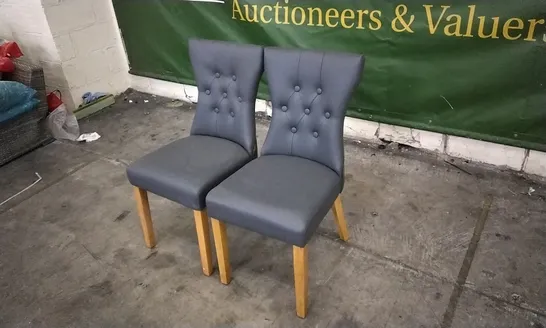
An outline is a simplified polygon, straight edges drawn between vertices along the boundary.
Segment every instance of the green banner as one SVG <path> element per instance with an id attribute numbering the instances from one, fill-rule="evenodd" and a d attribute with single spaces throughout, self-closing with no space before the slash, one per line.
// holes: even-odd
<path id="1" fill-rule="evenodd" d="M 477 0 L 414 0 L 410 1 L 372 0 L 224 0 L 113 0 L 116 13 L 128 54 L 132 74 L 190 84 L 194 83 L 187 47 L 188 38 L 205 38 L 263 45 L 362 53 L 367 60 L 362 81 L 351 102 L 348 116 L 546 151 L 546 4 L 545 0 L 503 1 Z M 268 99 L 267 84 L 261 83 L 260 98 Z"/>

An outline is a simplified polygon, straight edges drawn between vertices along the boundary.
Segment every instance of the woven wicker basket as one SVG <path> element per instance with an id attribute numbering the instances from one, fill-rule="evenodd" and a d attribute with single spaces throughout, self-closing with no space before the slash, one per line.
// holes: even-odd
<path id="1" fill-rule="evenodd" d="M 37 96 L 40 102 L 37 108 L 13 119 L 0 123 L 0 166 L 52 140 L 45 124 L 45 119 L 48 113 L 44 75 L 42 68 L 19 59 L 15 61 L 16 69 L 14 73 L 8 75 L 4 75 L 4 80 L 11 80 L 20 82 L 34 89 L 38 92 Z"/>

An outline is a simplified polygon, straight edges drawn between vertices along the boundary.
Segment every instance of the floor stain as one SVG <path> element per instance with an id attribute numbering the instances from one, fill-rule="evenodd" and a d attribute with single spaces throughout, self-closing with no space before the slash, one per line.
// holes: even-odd
<path id="1" fill-rule="evenodd" d="M 245 257 L 241 260 L 233 264 L 233 269 L 236 269 L 240 267 L 243 267 L 252 261 L 252 257 L 250 256 L 246 256 L 248 257 Z"/>
<path id="2" fill-rule="evenodd" d="M 163 269 L 175 266 L 177 262 L 176 257 L 172 254 L 168 254 L 161 253 L 153 257 L 152 263 L 152 267 L 155 269 Z"/>
<path id="3" fill-rule="evenodd" d="M 419 212 L 419 208 L 412 202 L 409 202 L 408 204 L 411 209 L 416 212 Z"/>
<path id="4" fill-rule="evenodd" d="M 507 241 L 511 240 L 512 239 L 511 236 L 498 233 L 495 233 L 495 236 L 502 240 Z"/>
<path id="5" fill-rule="evenodd" d="M 125 210 L 117 216 L 114 220 L 114 222 L 119 222 L 125 219 L 130 213 L 130 211 L 129 210 Z"/>
<path id="6" fill-rule="evenodd" d="M 488 270 L 482 270 L 482 273 L 487 277 L 491 279 L 495 278 L 496 274 L 496 273 L 493 272 Z"/>
<path id="7" fill-rule="evenodd" d="M 344 314 L 342 317 L 331 323 L 332 324 L 328 327 L 335 328 L 358 328 L 363 327 L 365 326 L 361 323 L 355 320 L 353 316 L 348 315 Z"/>
<path id="8" fill-rule="evenodd" d="M 113 293 L 113 290 L 112 283 L 110 280 L 106 280 L 102 282 L 94 285 L 92 285 L 88 288 L 90 292 L 94 295 L 104 297 L 109 295 Z"/>
<path id="9" fill-rule="evenodd" d="M 118 248 L 114 253 L 114 257 L 113 257 L 115 262 L 125 264 L 125 265 L 129 263 L 130 262 L 131 252 L 125 248 Z"/>
<path id="10" fill-rule="evenodd" d="M 156 256 L 157 256 L 158 252 L 158 251 L 155 250 L 151 252 L 146 256 L 145 260 L 148 260 Z"/>

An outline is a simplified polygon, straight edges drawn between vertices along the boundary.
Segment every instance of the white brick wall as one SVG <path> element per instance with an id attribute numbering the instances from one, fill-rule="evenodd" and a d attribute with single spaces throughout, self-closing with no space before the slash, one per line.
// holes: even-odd
<path id="1" fill-rule="evenodd" d="M 383 140 L 395 142 L 406 145 L 435 152 L 444 152 L 444 137 L 442 134 L 421 130 L 404 127 L 381 123 L 379 125 L 378 138 Z"/>
<path id="2" fill-rule="evenodd" d="M 44 69 L 47 91 L 58 89 L 63 93 L 63 100 L 69 108 L 73 109 L 81 103 L 81 96 L 86 92 L 104 92 L 117 94 L 129 88 L 128 66 L 111 0 L 0 0 L 0 38 L 15 40 L 21 47 L 26 59 L 41 64 Z"/>
<path id="3" fill-rule="evenodd" d="M 19 45 L 23 52 L 25 59 L 44 67 L 46 85 L 49 90 L 66 84 L 62 70 L 60 57 L 57 49 L 41 4 L 40 0 L 0 0 L 0 38 L 3 38 L 16 41 Z"/>
<path id="4" fill-rule="evenodd" d="M 65 34 L 67 35 L 62 35 L 55 37 L 54 38 L 54 42 L 59 53 L 61 62 L 65 62 L 76 57 L 76 54 L 75 49 L 70 36 L 69 34 Z"/>
<path id="5" fill-rule="evenodd" d="M 93 25 L 96 20 L 92 4 L 92 0 L 85 0 L 53 1 L 48 0 L 43 2 L 43 5 L 52 34 L 55 36 L 61 35 Z"/>
<path id="6" fill-rule="evenodd" d="M 400 143 L 441 154 L 468 159 L 477 162 L 507 167 L 516 171 L 523 171 L 528 173 L 546 177 L 546 153 L 537 151 L 528 151 L 524 149 L 471 139 L 445 135 L 438 133 L 374 122 L 347 117 L 345 121 L 344 135 L 351 138 L 362 139 L 375 143 L 379 143 L 381 139 Z M 196 103 L 198 99 L 198 91 L 195 86 L 187 85 L 130 75 L 130 86 L 135 90 Z M 267 112 L 270 116 L 270 109 L 264 100 L 256 100 L 256 112 Z"/>
<path id="7" fill-rule="evenodd" d="M 0 4 L 1 8 L 0 13 L 1 20 L 9 30 L 10 34 L 22 34 L 45 35 L 50 34 L 46 19 L 41 10 L 40 1 L 38 0 L 0 0 Z M 6 31 L 0 31 L 3 35 Z"/>
<path id="8" fill-rule="evenodd" d="M 118 36 L 118 32 L 110 22 L 100 23 L 98 22 L 84 29 L 76 30 L 70 32 L 70 37 L 75 50 L 75 56 L 85 56 L 92 52 L 106 49 L 106 48 L 115 46 Z M 95 0 L 85 0 L 88 1 L 97 1 Z"/>
<path id="9" fill-rule="evenodd" d="M 535 151 L 531 150 L 525 164 L 524 171 L 528 173 L 542 176 L 546 176 L 546 153 L 542 152 Z"/>
<path id="10" fill-rule="evenodd" d="M 450 136 L 448 140 L 446 152 L 448 155 L 467 159 L 485 163 L 494 163 L 495 165 L 504 166 L 518 171 L 522 169 L 526 154 L 524 149 L 510 146 L 503 145 L 460 137 Z"/>
<path id="11" fill-rule="evenodd" d="M 364 139 L 377 141 L 377 135 L 379 130 L 380 124 L 376 122 L 374 122 L 352 118 L 350 117 L 346 117 L 345 122 L 344 131 L 346 136 L 351 138 L 358 139 Z"/>
<path id="12" fill-rule="evenodd" d="M 57 86 L 69 99 L 72 104 L 72 108 L 77 107 L 81 102 L 81 96 L 86 92 L 103 92 L 115 94 L 121 93 L 129 87 L 128 72 L 129 67 L 122 43 L 111 0 L 41 0 L 45 14 L 59 54 L 60 63 L 66 81 L 65 85 Z"/>

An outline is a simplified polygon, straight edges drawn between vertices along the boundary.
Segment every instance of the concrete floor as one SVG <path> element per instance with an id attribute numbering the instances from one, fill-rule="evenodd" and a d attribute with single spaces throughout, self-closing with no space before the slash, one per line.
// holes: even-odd
<path id="1" fill-rule="evenodd" d="M 391 144 L 385 150 L 362 142 L 346 141 L 346 187 L 342 197 L 352 239 L 346 244 L 337 240 L 332 216 L 328 215 L 310 245 L 310 305 L 308 319 L 302 320 L 295 316 L 291 246 L 233 227 L 228 228 L 234 281 L 228 286 L 220 285 L 217 273 L 207 278 L 201 272 L 192 212 L 154 195 L 150 200 L 159 245 L 152 251 L 144 247 L 131 187 L 125 176 L 125 165 L 151 151 L 188 134 L 193 115 L 190 106 L 170 108 L 170 100 L 129 92 L 130 103 L 121 97 L 114 107 L 81 122 L 82 132 L 99 132 L 103 138 L 90 144 L 52 143 L 0 168 L 0 202 L 35 181 L 34 171 L 44 177 L 40 183 L 0 208 L 0 327 L 409 327 L 546 327 L 546 186 L 543 181 L 458 160 L 452 161 Z M 268 121 L 258 122 L 259 146 L 263 143 Z"/>

